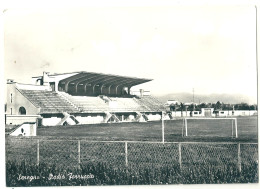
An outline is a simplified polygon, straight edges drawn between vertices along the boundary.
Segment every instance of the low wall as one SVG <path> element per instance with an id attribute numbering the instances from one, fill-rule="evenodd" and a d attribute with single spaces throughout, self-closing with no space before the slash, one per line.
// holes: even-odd
<path id="1" fill-rule="evenodd" d="M 181 116 L 186 117 L 190 117 L 190 111 L 183 111 L 181 115 L 181 111 L 173 111 L 171 112 L 173 117 L 183 117 Z"/>
<path id="2" fill-rule="evenodd" d="M 226 110 L 222 110 L 224 111 L 219 111 L 219 115 L 217 116 L 221 117 L 236 116 L 250 116 L 257 115 L 257 111 L 255 110 L 235 110 L 234 112 Z M 211 114 L 214 116 L 216 116 L 216 114 Z"/>
<path id="3" fill-rule="evenodd" d="M 257 115 L 257 110 L 238 110 L 234 111 L 234 116 L 248 116 Z"/>
<path id="4" fill-rule="evenodd" d="M 38 118 L 42 117 L 38 115 L 6 115 L 6 124 L 9 125 L 19 125 L 24 123 L 25 122 L 37 122 L 37 118 Z"/>

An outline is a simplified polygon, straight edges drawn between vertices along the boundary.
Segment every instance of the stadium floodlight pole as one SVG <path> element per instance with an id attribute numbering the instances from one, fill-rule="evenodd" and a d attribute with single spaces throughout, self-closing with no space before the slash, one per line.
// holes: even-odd
<path id="1" fill-rule="evenodd" d="M 163 110 L 162 113 L 162 119 L 161 117 L 162 121 L 162 143 L 164 143 L 164 125 L 163 114 Z"/>

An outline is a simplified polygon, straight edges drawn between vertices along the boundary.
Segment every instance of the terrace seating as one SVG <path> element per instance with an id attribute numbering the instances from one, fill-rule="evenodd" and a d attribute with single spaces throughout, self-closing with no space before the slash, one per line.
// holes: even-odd
<path id="1" fill-rule="evenodd" d="M 90 96 L 74 96 L 70 95 L 67 93 L 63 92 L 59 92 L 61 95 L 81 110 L 81 112 L 102 112 L 106 111 L 111 112 L 152 112 L 162 111 L 165 110 L 161 102 L 159 102 L 156 98 L 149 96 L 140 98 L 126 98 L 114 97 L 100 96 L 96 97 Z"/>
<path id="2" fill-rule="evenodd" d="M 141 111 L 145 111 L 144 107 L 134 100 L 134 98 L 110 98 L 112 102 L 113 105 L 114 103 L 114 106 L 111 106 L 110 109 L 114 112 L 132 112 Z"/>
<path id="3" fill-rule="evenodd" d="M 71 112 L 78 112 L 78 110 L 67 102 L 57 93 L 52 91 L 34 90 L 19 90 L 27 99 L 37 107 L 41 108 L 41 113 L 52 113 Z"/>
<path id="4" fill-rule="evenodd" d="M 162 103 L 155 98 L 151 96 L 145 96 L 143 97 L 142 97 L 138 99 L 136 99 L 137 102 L 144 107 L 145 107 L 146 111 L 156 112 L 161 111 L 165 111 L 165 108 Z"/>
<path id="5" fill-rule="evenodd" d="M 28 100 L 32 102 L 35 106 L 40 108 L 41 113 L 60 113 L 64 112 L 73 113 L 87 113 L 102 112 L 106 111 L 111 112 L 153 112 L 164 111 L 165 109 L 162 104 L 162 103 L 153 97 L 149 96 L 138 98 L 131 98 L 109 97 L 105 98 L 104 96 L 97 97 L 89 96 L 72 96 L 67 93 L 63 92 L 59 92 L 38 90 L 19 90 Z"/>
<path id="6" fill-rule="evenodd" d="M 108 111 L 109 109 L 108 103 L 107 105 L 102 99 L 98 97 L 86 96 L 73 96 L 63 92 L 62 93 L 60 92 L 63 96 L 73 104 L 78 107 L 81 111 L 79 112 L 101 112 Z"/>

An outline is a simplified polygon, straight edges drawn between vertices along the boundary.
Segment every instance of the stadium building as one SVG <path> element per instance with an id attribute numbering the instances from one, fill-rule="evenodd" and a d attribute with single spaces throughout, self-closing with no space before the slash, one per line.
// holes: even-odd
<path id="1" fill-rule="evenodd" d="M 57 74 L 50 74 L 44 71 L 42 76 L 32 77 L 34 84 L 23 84 L 15 82 L 12 80 L 7 80 L 6 115 L 6 124 L 18 125 L 27 122 L 35 122 L 39 125 L 47 126 L 64 125 L 87 124 L 96 123 L 144 121 L 161 120 L 162 111 L 166 111 L 164 105 L 146 91 L 140 89 L 139 93 L 131 91 L 132 87 L 143 83 L 151 81 L 151 79 L 147 79 L 121 76 L 80 71 L 82 72 L 77 72 Z"/>

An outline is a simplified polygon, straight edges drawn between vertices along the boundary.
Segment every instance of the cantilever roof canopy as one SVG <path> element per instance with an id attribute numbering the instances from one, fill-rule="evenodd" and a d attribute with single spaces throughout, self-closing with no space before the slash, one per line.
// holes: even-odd
<path id="1" fill-rule="evenodd" d="M 76 91 L 74 92 L 77 93 L 79 86 L 88 86 L 92 86 L 94 92 L 94 87 L 96 87 L 101 88 L 101 94 L 102 92 L 102 88 L 106 87 L 108 87 L 112 89 L 111 90 L 115 89 L 117 95 L 117 90 L 121 90 L 119 89 L 123 87 L 128 87 L 129 89 L 133 86 L 147 82 L 152 80 L 153 79 L 149 79 L 130 77 L 122 76 L 106 74 L 89 72 L 78 72 L 78 74 L 72 76 L 59 81 L 59 85 L 60 85 L 64 86 L 64 90 L 67 92 L 72 90 L 69 89 L 72 88 Z"/>

